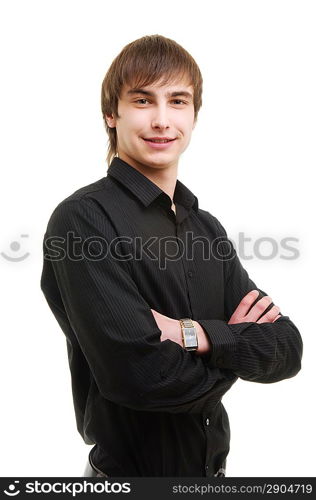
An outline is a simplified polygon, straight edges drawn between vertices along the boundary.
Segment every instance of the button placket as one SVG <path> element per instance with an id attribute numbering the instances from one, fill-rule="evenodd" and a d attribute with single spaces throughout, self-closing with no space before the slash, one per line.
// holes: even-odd
<path id="1" fill-rule="evenodd" d="M 189 283 L 187 277 L 190 274 L 187 270 L 187 265 L 186 254 L 187 250 L 185 246 L 185 248 L 184 255 L 181 256 L 182 267 L 183 269 L 186 286 L 186 291 L 188 299 L 188 304 L 190 312 L 190 317 L 193 317 L 192 307 L 191 303 L 190 290 Z M 181 225 L 177 224 L 176 227 L 176 237 L 182 240 L 183 244 L 185 245 L 185 238 L 183 238 L 184 233 L 183 228 Z"/>

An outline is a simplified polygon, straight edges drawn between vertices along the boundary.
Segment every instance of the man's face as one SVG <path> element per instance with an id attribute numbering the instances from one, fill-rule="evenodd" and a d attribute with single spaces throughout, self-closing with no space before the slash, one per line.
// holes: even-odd
<path id="1" fill-rule="evenodd" d="M 134 166 L 138 165 L 160 169 L 176 167 L 180 156 L 189 144 L 192 132 L 195 125 L 194 118 L 193 87 L 182 80 L 174 83 L 159 87 L 158 83 L 148 86 L 136 89 L 125 85 L 122 90 L 118 105 L 118 114 L 120 118 L 108 117 L 108 123 L 111 127 L 115 126 L 118 140 L 118 154 L 121 159 Z M 153 142 L 158 138 L 168 138 L 168 142 L 164 143 Z"/>

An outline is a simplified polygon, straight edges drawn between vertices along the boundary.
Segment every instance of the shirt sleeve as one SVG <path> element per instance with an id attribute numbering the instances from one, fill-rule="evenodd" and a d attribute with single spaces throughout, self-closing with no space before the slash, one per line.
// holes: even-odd
<path id="1" fill-rule="evenodd" d="M 136 410 L 199 413 L 212 401 L 216 403 L 238 378 L 231 372 L 207 365 L 201 357 L 196 356 L 170 340 L 160 341 L 161 332 L 157 325 L 149 304 L 144 300 L 131 276 L 128 259 L 118 258 L 120 252 L 113 252 L 117 235 L 108 216 L 95 206 L 95 202 L 87 198 L 63 201 L 55 210 L 50 218 L 44 238 L 44 264 L 41 281 L 41 289 L 54 313 L 54 301 L 47 276 L 55 280 L 54 286 L 59 292 L 62 306 L 100 392 L 103 397 L 116 403 Z M 69 340 L 66 326 L 64 331 Z"/>
<path id="2" fill-rule="evenodd" d="M 226 321 L 210 319 L 196 320 L 202 325 L 209 337 L 212 345 L 211 351 L 207 358 L 211 366 L 231 370 L 240 378 L 249 381 L 265 383 L 272 383 L 295 376 L 301 368 L 301 363 L 303 347 L 301 336 L 297 328 L 288 316 L 283 315 L 273 323 L 266 323 L 246 322 L 234 324 L 228 324 L 229 319 L 245 295 L 252 290 L 256 289 L 260 292 L 257 300 L 268 294 L 260 289 L 256 285 L 249 277 L 247 272 L 243 267 L 231 242 L 227 237 L 226 231 L 217 219 L 213 217 L 218 229 L 218 238 L 222 247 L 221 254 L 225 256 L 223 260 L 225 285 L 225 317 Z M 271 308 L 272 303 L 264 312 Z"/>

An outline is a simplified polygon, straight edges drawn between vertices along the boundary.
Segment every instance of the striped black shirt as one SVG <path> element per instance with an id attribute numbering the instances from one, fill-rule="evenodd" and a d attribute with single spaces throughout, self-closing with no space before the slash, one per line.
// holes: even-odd
<path id="1" fill-rule="evenodd" d="M 229 420 L 221 399 L 239 377 L 247 381 L 269 383 L 292 377 L 301 369 L 302 341 L 298 329 L 288 317 L 283 315 L 273 323 L 227 323 L 240 301 L 250 290 L 258 289 L 261 297 L 267 294 L 256 286 L 242 266 L 234 248 L 227 238 L 225 230 L 215 216 L 199 208 L 197 197 L 177 179 L 173 200 L 176 207 L 176 215 L 172 209 L 172 199 L 146 176 L 115 156 L 105 177 L 74 192 L 57 206 L 50 217 L 44 239 L 44 255 L 41 288 L 53 313 L 66 337 L 77 428 L 86 444 L 95 444 L 91 456 L 96 466 L 110 476 L 214 476 L 220 468 L 225 469 L 230 440 Z M 174 319 L 189 317 L 201 323 L 210 338 L 212 350 L 204 355 L 189 352 L 171 340 L 160 341 L 161 332 L 152 314 L 151 308 Z"/>

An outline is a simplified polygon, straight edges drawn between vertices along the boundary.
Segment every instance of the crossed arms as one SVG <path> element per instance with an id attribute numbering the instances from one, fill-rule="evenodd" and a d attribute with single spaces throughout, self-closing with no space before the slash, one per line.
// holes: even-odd
<path id="1" fill-rule="evenodd" d="M 257 301 L 259 295 L 259 291 L 255 289 L 247 294 L 241 301 L 229 320 L 227 324 L 236 324 L 246 322 L 254 322 L 258 324 L 266 322 L 269 323 L 275 322 L 281 315 L 279 314 L 280 308 L 275 305 L 267 311 L 272 302 L 271 297 L 265 296 Z M 183 341 L 179 321 L 168 317 L 152 309 L 153 314 L 157 324 L 162 333 L 161 336 L 161 341 L 169 339 L 183 347 Z M 211 351 L 211 341 L 203 327 L 197 321 L 193 321 L 198 337 L 198 348 L 196 354 L 204 354 Z"/>
<path id="2" fill-rule="evenodd" d="M 251 321 L 249 315 L 243 316 L 243 306 L 236 312 L 237 306 L 248 292 L 257 288 L 241 265 L 237 256 L 227 263 L 225 271 L 225 315 L 230 321 L 209 318 L 203 319 L 194 318 L 207 334 L 212 349 L 203 356 L 198 356 L 183 349 L 178 343 L 166 338 L 162 342 L 161 335 L 167 335 L 158 326 L 150 306 L 140 293 L 130 273 L 129 263 L 108 257 L 101 261 L 73 260 L 66 255 L 63 259 L 44 259 L 41 287 L 50 307 L 66 336 L 72 352 L 81 352 L 90 370 L 91 378 L 98 387 L 101 397 L 134 410 L 200 413 L 207 400 L 218 401 L 238 377 L 255 382 L 270 383 L 294 376 L 301 369 L 302 341 L 298 330 L 288 316 L 282 316 L 273 322 Z M 86 198 L 69 201 L 58 206 L 50 219 L 44 239 L 57 235 L 66 241 L 68 232 L 73 231 L 84 240 L 93 235 L 111 241 L 118 237 L 110 220 L 94 201 Z M 224 229 L 218 226 L 218 233 L 223 234 Z M 44 242 L 44 255 L 48 253 Z M 52 258 L 57 251 L 52 249 Z"/>

